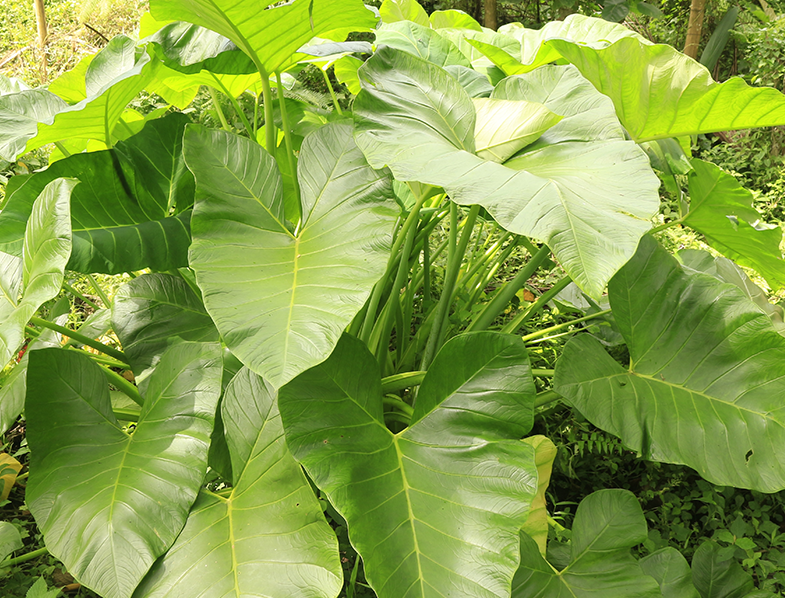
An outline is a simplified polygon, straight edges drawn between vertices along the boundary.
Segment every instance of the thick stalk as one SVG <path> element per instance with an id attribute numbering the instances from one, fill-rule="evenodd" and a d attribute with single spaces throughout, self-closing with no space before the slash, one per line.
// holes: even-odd
<path id="1" fill-rule="evenodd" d="M 413 413 L 413 408 L 399 398 L 394 396 L 383 396 L 383 404 L 393 407 L 397 409 L 406 415 L 410 418 Z"/>
<path id="2" fill-rule="evenodd" d="M 218 96 L 217 91 L 211 86 L 207 86 L 214 108 L 216 112 L 221 123 L 223 129 L 228 132 L 231 131 L 231 128 L 220 105 L 220 100 Z"/>
<path id="3" fill-rule="evenodd" d="M 688 27 L 686 37 L 685 45 L 683 53 L 695 60 L 698 58 L 698 52 L 701 35 L 705 9 L 706 0 L 691 0 Z"/>
<path id="4" fill-rule="evenodd" d="M 232 95 L 219 79 L 215 75 L 215 74 L 210 73 L 221 91 L 225 94 L 232 104 L 235 111 L 242 122 L 245 129 L 251 138 L 255 140 L 254 132 L 245 114 L 236 98 Z"/>
<path id="5" fill-rule="evenodd" d="M 420 385 L 427 372 L 423 371 L 415 371 L 409 372 L 401 373 L 386 377 L 382 379 L 382 393 L 385 394 L 394 393 L 407 388 Z"/>
<path id="6" fill-rule="evenodd" d="M 71 154 L 60 141 L 55 141 L 54 144 L 66 158 L 71 156 Z"/>
<path id="7" fill-rule="evenodd" d="M 288 113 L 285 104 L 285 100 L 283 90 L 283 86 L 280 73 L 276 72 L 277 92 L 280 109 L 281 113 L 284 136 L 285 146 L 287 154 L 287 161 L 291 175 L 296 195 L 299 199 L 300 193 L 297 175 L 297 171 L 294 159 L 294 153 L 292 137 L 292 132 L 289 123 Z M 302 215 L 298 213 L 298 218 Z"/>
<path id="8" fill-rule="evenodd" d="M 102 370 L 109 381 L 113 385 L 139 405 L 142 406 L 144 402 L 137 388 L 127 380 L 112 370 L 103 367 Z"/>
<path id="9" fill-rule="evenodd" d="M 459 279 L 458 283 L 460 286 L 464 286 L 472 280 L 472 279 L 483 266 L 499 252 L 504 242 L 510 235 L 510 232 L 506 232 L 492 245 L 487 249 L 472 263 L 470 267 Z M 513 243 L 513 247 L 518 244 L 517 243 Z"/>
<path id="10" fill-rule="evenodd" d="M 683 217 L 658 226 L 648 231 L 648 234 L 654 234 L 683 223 Z"/>
<path id="11" fill-rule="evenodd" d="M 512 280 L 508 282 L 497 291 L 493 298 L 467 329 L 467 331 L 477 331 L 486 330 L 504 310 L 518 291 L 531 277 L 551 252 L 547 245 L 543 245 L 536 254 L 532 255 L 529 261 Z"/>
<path id="12" fill-rule="evenodd" d="M 408 263 L 408 256 L 398 256 L 398 253 L 409 234 L 409 230 L 413 227 L 416 229 L 416 223 L 419 217 L 419 211 L 427 197 L 422 197 L 418 201 L 407 217 L 392 246 L 387 268 L 385 273 L 375 285 L 368 303 L 368 307 L 362 329 L 359 337 L 364 343 L 368 344 L 374 325 L 377 314 L 378 307 L 388 278 L 392 273 L 396 265 L 396 260 L 399 259 Z"/>
<path id="13" fill-rule="evenodd" d="M 573 325 L 606 315 L 611 313 L 612 309 L 606 309 L 577 319 L 547 328 L 536 331 L 522 337 L 523 342 L 527 342 L 539 338 L 558 331 Z"/>
<path id="14" fill-rule="evenodd" d="M 96 310 L 101 309 L 97 304 L 85 296 L 67 283 L 63 282 L 62 287 L 68 292 Z"/>
<path id="15" fill-rule="evenodd" d="M 562 397 L 553 390 L 546 390 L 536 395 L 534 406 L 535 408 L 540 407 L 561 400 Z"/>
<path id="16" fill-rule="evenodd" d="M 111 307 L 111 302 L 100 286 L 91 274 L 85 274 L 86 277 L 90 283 L 93 288 L 95 292 L 100 298 L 103 302 L 105 307 Z"/>
<path id="17" fill-rule="evenodd" d="M 417 231 L 416 226 L 411 226 L 406 236 L 398 266 L 397 274 L 390 293 L 388 297 L 388 303 L 391 309 L 387 309 L 382 324 L 381 332 L 376 350 L 377 361 L 383 369 L 386 359 L 389 347 L 389 339 L 391 334 L 395 312 L 393 308 L 393 302 L 399 303 L 400 291 L 403 287 L 406 281 L 409 270 L 409 258 Z M 423 204 L 420 202 L 415 206 L 410 215 L 417 219 L 419 216 L 419 207 Z M 404 332 L 399 330 L 398 334 L 399 338 Z"/>
<path id="18" fill-rule="evenodd" d="M 460 267 L 479 212 L 480 206 L 476 205 L 472 206 L 464 222 L 463 230 L 457 247 L 455 242 L 457 235 L 457 204 L 451 203 L 451 213 L 450 240 L 448 254 L 448 262 L 444 285 L 435 316 L 434 322 L 427 341 L 420 368 L 422 370 L 426 370 L 432 361 L 443 339 L 446 329 L 446 320 L 454 298 L 455 285 Z"/>
<path id="19" fill-rule="evenodd" d="M 426 236 L 422 251 L 423 255 L 423 311 L 426 311 L 431 302 L 431 292 L 430 269 L 430 249 L 429 240 Z"/>
<path id="20" fill-rule="evenodd" d="M 544 307 L 544 305 L 554 297 L 573 281 L 569 276 L 567 276 L 559 281 L 550 289 L 542 295 L 525 311 L 520 314 L 511 322 L 501 329 L 502 333 L 507 333 L 514 334 L 520 327 L 524 323 L 532 316 Z"/>
<path id="21" fill-rule="evenodd" d="M 50 329 L 79 342 L 83 344 L 91 347 L 124 363 L 127 363 L 127 359 L 122 352 L 97 341 L 77 332 L 35 316 L 29 320 L 34 324 L 41 327 Z"/>
<path id="22" fill-rule="evenodd" d="M 553 377 L 556 371 L 552 369 L 532 369 L 531 372 L 533 377 Z"/>
<path id="23" fill-rule="evenodd" d="M 29 553 L 13 558 L 6 559 L 0 563 L 0 568 L 4 568 L 27 562 L 34 559 L 49 553 L 47 548 L 43 547 Z"/>
<path id="24" fill-rule="evenodd" d="M 271 90 L 269 80 L 269 76 L 260 64 L 257 64 L 261 77 L 263 96 L 265 123 L 265 146 L 268 152 L 274 156 L 276 151 L 276 144 L 277 136 L 273 113 L 273 104 Z"/>
<path id="25" fill-rule="evenodd" d="M 334 90 L 329 79 L 329 77 L 326 71 L 322 69 L 320 69 L 323 75 L 326 84 L 331 96 L 333 104 L 337 113 L 340 115 L 343 115 L 341 108 Z"/>

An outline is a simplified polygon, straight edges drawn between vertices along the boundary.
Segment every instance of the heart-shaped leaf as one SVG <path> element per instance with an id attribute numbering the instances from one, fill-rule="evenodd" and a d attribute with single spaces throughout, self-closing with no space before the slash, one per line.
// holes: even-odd
<path id="1" fill-rule="evenodd" d="M 343 585 L 336 537 L 325 520 L 322 509 L 301 469 L 287 449 L 276 401 L 275 389 L 244 367 L 232 380 L 226 389 L 221 408 L 234 475 L 231 493 L 219 495 L 203 490 L 190 513 L 185 527 L 168 553 L 158 561 L 135 593 L 133 598 L 191 598 L 196 587 L 203 595 L 239 598 L 252 595 L 273 598 L 335 598 Z"/>
<path id="2" fill-rule="evenodd" d="M 785 392 L 785 339 L 775 329 L 768 315 L 745 296 L 739 288 L 702 273 L 688 273 L 650 237 L 644 237 L 634 258 L 611 281 L 608 294 L 615 319 L 631 355 L 628 369 L 613 360 L 596 340 L 586 334 L 573 338 L 566 346 L 556 366 L 555 389 L 594 424 L 622 438 L 625 445 L 652 460 L 688 465 L 713 483 L 773 492 L 785 488 L 785 464 L 779 457 L 779 447 L 785 445 L 785 415 L 780 398 Z"/>
<path id="3" fill-rule="evenodd" d="M 537 477 L 532 446 L 519 440 L 531 428 L 534 388 L 525 347 L 519 338 L 495 333 L 472 333 L 449 340 L 436 357 L 420 387 L 409 428 L 395 435 L 384 424 L 379 365 L 363 343 L 346 334 L 326 362 L 303 373 L 279 391 L 279 404 L 290 449 L 347 522 L 351 541 L 363 558 L 366 578 L 380 598 L 432 596 L 438 594 L 459 597 L 509 597 L 511 579 L 518 562 L 518 533 L 527 516 L 536 491 Z"/>
<path id="4" fill-rule="evenodd" d="M 542 557 L 534 540 L 521 533 L 521 566 L 514 578 L 512 598 L 527 598 L 534 595 L 540 598 L 593 598 L 601 596 L 611 598 L 661 598 L 660 590 L 654 579 L 644 574 L 629 549 L 647 539 L 647 525 L 641 508 L 634 494 L 624 490 L 601 490 L 588 495 L 578 506 L 572 531 L 570 562 L 559 572 Z"/>
<path id="5" fill-rule="evenodd" d="M 74 190 L 71 200 L 71 221 L 73 233 L 73 250 L 67 268 L 83 272 L 120 273 L 144 268 L 169 269 L 187 265 L 187 250 L 190 242 L 188 209 L 193 202 L 194 186 L 193 177 L 185 166 L 182 154 L 182 136 L 189 117 L 178 113 L 148 122 L 140 133 L 118 143 L 114 149 L 74 155 L 59 161 L 40 173 L 12 178 L 7 189 L 8 198 L 0 217 L 0 249 L 20 255 L 24 230 L 36 197 L 49 182 L 59 177 L 68 176 L 80 179 L 83 183 Z"/>
<path id="6" fill-rule="evenodd" d="M 194 240 L 189 254 L 207 309 L 228 347 L 243 363 L 278 387 L 327 357 L 387 266 L 394 216 L 390 175 L 370 168 L 352 138 L 351 124 L 328 124 L 306 138 L 300 151 L 298 174 L 302 196 L 302 222 L 294 232 L 287 223 L 280 174 L 272 157 L 255 143 L 235 135 L 191 126 L 185 131 L 185 159 L 197 178 L 197 199 L 192 222 Z"/>
<path id="7" fill-rule="evenodd" d="M 488 209 L 499 224 L 513 232 L 537 238 L 548 245 L 576 283 L 591 296 L 600 296 L 609 278 L 633 255 L 641 235 L 651 226 L 649 220 L 659 205 L 659 181 L 651 170 L 647 156 L 634 143 L 617 139 L 586 140 L 538 146 L 502 165 L 475 156 L 475 107 L 461 85 L 442 68 L 409 54 L 382 47 L 359 71 L 363 89 L 354 102 L 356 140 L 372 167 L 389 166 L 398 180 L 416 181 L 444 188 L 455 203 L 478 204 Z M 583 96 L 591 113 L 597 113 L 596 91 L 574 85 L 575 93 Z M 540 95 L 549 96 L 549 90 L 569 85 L 556 70 Z M 556 114 L 564 114 L 555 105 L 571 103 L 567 100 L 557 101 L 544 106 Z"/>
<path id="8" fill-rule="evenodd" d="M 201 484 L 206 469 L 208 445 L 221 384 L 220 348 L 217 344 L 183 343 L 174 346 L 163 356 L 147 387 L 144 404 L 134 434 L 125 433 L 113 414 L 106 378 L 98 365 L 79 353 L 60 349 L 43 349 L 31 352 L 26 403 L 27 432 L 32 454 L 26 500 L 44 537 L 47 548 L 68 567 L 68 571 L 83 584 L 101 594 L 119 598 L 128 597 L 158 556 L 169 548 L 181 530 Z"/>

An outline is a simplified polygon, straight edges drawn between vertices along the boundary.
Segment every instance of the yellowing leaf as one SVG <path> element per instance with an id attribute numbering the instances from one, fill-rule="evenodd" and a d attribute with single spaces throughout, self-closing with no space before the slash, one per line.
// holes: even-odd
<path id="1" fill-rule="evenodd" d="M 11 489 L 15 483 L 18 474 L 22 467 L 21 463 L 7 453 L 0 453 L 0 501 L 7 499 Z"/>
<path id="2" fill-rule="evenodd" d="M 535 463 L 538 475 L 538 481 L 537 492 L 531 506 L 528 518 L 521 530 L 527 534 L 536 542 L 542 555 L 546 555 L 546 547 L 548 532 L 546 501 L 545 492 L 549 484 L 553 463 L 558 449 L 546 436 L 538 435 L 523 439 L 523 441 L 535 448 Z"/>

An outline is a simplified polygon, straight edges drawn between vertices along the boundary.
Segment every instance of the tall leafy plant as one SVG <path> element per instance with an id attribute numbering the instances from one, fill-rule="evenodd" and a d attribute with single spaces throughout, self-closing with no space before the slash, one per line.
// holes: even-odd
<path id="1" fill-rule="evenodd" d="M 782 318 L 741 270 L 672 255 L 655 240 L 664 227 L 691 226 L 717 251 L 762 275 L 773 289 L 785 284 L 780 230 L 760 221 L 748 193 L 728 174 L 685 153 L 689 134 L 785 123 L 785 95 L 736 80 L 716 84 L 704 67 L 669 47 L 650 43 L 622 26 L 577 15 L 534 32 L 514 24 L 493 33 L 458 11 L 425 12 L 414 0 L 385 0 L 378 18 L 358 0 L 270 3 L 152 0 L 140 43 L 121 37 L 44 90 L 21 89 L 0 97 L 1 157 L 9 159 L 53 141 L 60 158 L 43 171 L 10 179 L 0 217 L 0 358 L 11 366 L 0 390 L 0 423 L 6 431 L 23 411 L 31 453 L 26 499 L 50 550 L 80 582 L 108 598 L 198 596 L 336 597 L 344 585 L 334 526 L 345 526 L 373 592 L 385 597 L 753 596 L 750 579 L 720 559 L 710 543 L 697 552 L 692 567 L 672 548 L 636 561 L 629 550 L 646 538 L 646 523 L 634 495 L 610 488 L 587 496 L 578 509 L 568 556 L 555 561 L 548 547 L 547 487 L 555 451 L 548 438 L 528 435 L 542 405 L 562 400 L 647 459 L 687 465 L 715 483 L 772 492 L 785 488 Z M 98 315 L 77 331 L 63 326 L 46 307 L 64 288 L 65 271 L 133 275 Z M 242 128 L 212 130 L 175 111 L 137 121 L 124 108 L 143 88 L 185 108 L 200 84 L 229 97 Z M 307 62 L 333 71 L 354 96 L 348 110 L 325 77 L 335 103 L 331 113 L 292 92 L 292 75 Z M 531 318 L 569 285 L 590 302 L 609 300 L 609 306 L 547 329 L 532 329 Z M 552 371 L 532 369 L 526 344 L 565 328 L 575 334 Z M 500 319 L 531 278 L 547 271 L 562 277 L 524 309 Z M 604 337 L 581 331 L 591 320 L 610 322 L 630 361 L 622 364 L 604 350 Z M 660 179 L 684 195 L 683 211 L 665 223 L 658 218 Z M 514 251 L 529 255 L 511 279 L 488 293 L 488 284 Z M 349 31 L 373 31 L 377 43 L 344 42 Z M 538 394 L 534 378 L 554 376 L 551 390 Z M 252 93 L 257 109 L 248 114 L 236 97 Z M 110 345 L 94 340 L 110 327 L 119 342 Z"/>

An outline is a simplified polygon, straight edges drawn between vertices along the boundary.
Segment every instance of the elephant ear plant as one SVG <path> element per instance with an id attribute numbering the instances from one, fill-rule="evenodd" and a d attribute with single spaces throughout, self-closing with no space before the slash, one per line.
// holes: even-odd
<path id="1" fill-rule="evenodd" d="M 641 507 L 631 493 L 611 487 L 587 496 L 578 508 L 567 553 L 550 563 L 546 493 L 556 447 L 544 436 L 528 436 L 544 404 L 562 401 L 648 460 L 686 465 L 713 483 L 770 492 L 785 489 L 785 348 L 781 313 L 733 262 L 754 270 L 775 290 L 785 284 L 781 229 L 760 221 L 749 194 L 731 175 L 689 154 L 689 137 L 698 133 L 785 124 L 785 95 L 740 81 L 714 82 L 705 68 L 668 46 L 653 44 L 621 26 L 577 15 L 534 32 L 514 24 L 493 33 L 459 11 L 425 12 L 414 0 L 385 0 L 378 17 L 358 0 L 296 0 L 288 4 L 219 0 L 151 0 L 139 42 L 121 36 L 45 89 L 18 89 L 0 96 L 0 157 L 12 161 L 27 151 L 55 143 L 48 169 L 8 180 L 0 217 L 0 357 L 5 367 L 0 394 L 2 432 L 24 416 L 30 455 L 26 500 L 49 550 L 80 583 L 106 598 L 209 597 L 331 598 L 356 595 L 358 568 L 343 570 L 336 528 L 346 530 L 368 586 L 380 598 L 472 597 L 485 598 L 767 596 L 707 543 L 690 564 L 673 548 L 637 560 L 630 551 L 648 535 Z M 71 294 L 70 273 L 131 276 L 79 330 L 64 326 L 53 300 Z M 183 110 L 206 84 L 224 127 L 212 130 L 175 109 L 142 115 L 126 105 L 146 88 Z M 563 290 L 606 305 L 554 326 L 534 325 L 539 312 Z M 675 256 L 657 242 L 658 232 L 673 226 L 691 227 L 725 259 L 694 252 Z M 530 343 L 559 331 L 573 334 L 552 370 L 531 368 Z M 333 105 L 320 104 L 294 76 L 308 63 L 323 71 Z M 1 526 L 0 571 L 26 559 L 12 528 Z M 664 222 L 659 216 L 661 183 L 680 197 L 681 212 Z M 515 303 L 533 276 L 557 280 L 524 308 Z M 622 363 L 607 352 L 595 322 L 603 322 L 630 356 Z M 512 256 L 520 266 L 496 289 L 488 284 Z M 375 36 L 375 43 L 344 41 L 352 30 Z M 235 110 L 234 130 L 220 107 L 223 94 Z"/>

